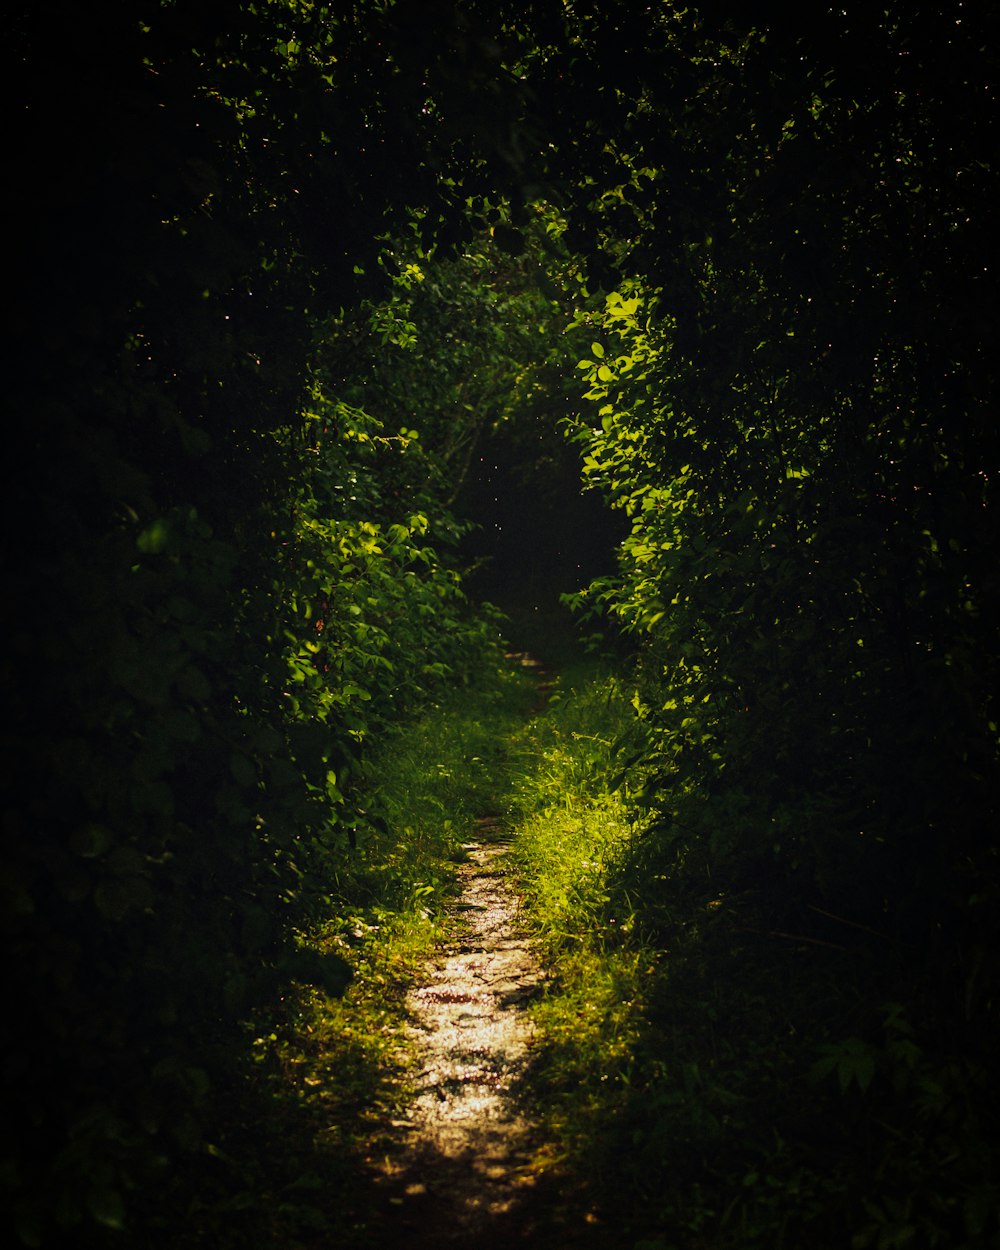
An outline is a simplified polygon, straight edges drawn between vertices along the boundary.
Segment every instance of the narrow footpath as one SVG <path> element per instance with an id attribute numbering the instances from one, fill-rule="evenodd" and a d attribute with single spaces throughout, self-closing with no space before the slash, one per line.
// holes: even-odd
<path id="1" fill-rule="evenodd" d="M 408 1042 L 413 1051 L 415 1097 L 404 1119 L 393 1121 L 392 1146 L 371 1161 L 383 1202 L 377 1237 L 384 1250 L 427 1250 L 444 1245 L 489 1250 L 502 1247 L 589 1247 L 594 1232 L 577 1206 L 575 1217 L 567 1212 L 549 1177 L 541 1176 L 533 1163 L 542 1141 L 524 1087 L 534 1039 L 529 1006 L 544 990 L 545 974 L 531 943 L 507 860 L 512 836 L 499 816 L 478 819 L 458 870 L 459 894 L 449 907 L 449 936 L 428 967 L 426 977 L 407 994 Z M 517 657 L 538 681 L 538 710 L 544 706 L 551 688 L 542 666 L 527 655 Z"/>
<path id="2" fill-rule="evenodd" d="M 461 894 L 451 906 L 453 929 L 448 943 L 439 952 L 425 983 L 410 990 L 407 1005 L 411 1016 L 410 1039 L 417 1057 L 416 1096 L 406 1120 L 396 1121 L 400 1146 L 380 1163 L 388 1203 L 408 1247 L 449 1244 L 489 1245 L 502 1227 L 505 1240 L 521 1222 L 526 1197 L 533 1184 L 531 1165 L 533 1126 L 520 1097 L 519 1084 L 528 1060 L 533 1035 L 526 1004 L 539 992 L 544 977 L 519 916 L 519 900 L 503 865 L 509 842 L 498 818 L 478 821 L 475 840 L 466 845 L 467 861 L 459 867 Z"/>

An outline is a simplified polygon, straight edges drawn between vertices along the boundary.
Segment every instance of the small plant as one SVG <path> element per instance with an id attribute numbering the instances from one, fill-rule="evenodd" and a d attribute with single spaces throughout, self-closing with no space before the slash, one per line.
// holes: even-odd
<path id="1" fill-rule="evenodd" d="M 274 1012 L 255 1020 L 249 1044 L 254 1092 L 283 1146 L 279 1157 L 262 1158 L 259 1141 L 243 1139 L 228 1144 L 234 1159 L 255 1178 L 252 1193 L 244 1188 L 245 1207 L 235 1222 L 229 1209 L 202 1212 L 205 1227 L 222 1220 L 219 1245 L 240 1245 L 252 1225 L 255 1246 L 283 1246 L 307 1228 L 322 1231 L 336 1227 L 343 1244 L 363 1246 L 366 1205 L 377 1200 L 366 1191 L 364 1155 L 376 1149 L 387 1124 L 404 1112 L 410 1096 L 405 995 L 445 928 L 444 906 L 455 890 L 456 870 L 478 818 L 498 811 L 507 787 L 506 743 L 525 716 L 533 696 L 532 682 L 508 665 L 484 669 L 476 683 L 456 689 L 387 736 L 365 766 L 370 797 L 351 850 L 338 850 L 326 914 L 299 935 L 301 951 L 338 960 L 351 970 L 351 980 L 342 996 L 332 997 L 314 984 L 293 980 Z M 345 1214 L 357 1212 L 357 1230 Z"/>

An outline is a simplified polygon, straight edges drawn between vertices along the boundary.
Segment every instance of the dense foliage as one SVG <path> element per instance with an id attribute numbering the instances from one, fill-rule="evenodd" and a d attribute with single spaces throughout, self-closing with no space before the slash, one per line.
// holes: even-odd
<path id="1" fill-rule="evenodd" d="M 770 1108 L 781 1151 L 766 1151 L 774 1192 L 757 1197 L 732 1244 L 772 1244 L 795 1228 L 811 1241 L 846 1197 L 846 1225 L 822 1235 L 866 1245 L 987 1246 L 997 1234 L 994 1136 L 998 757 L 996 505 L 996 320 L 989 311 L 989 203 L 995 191 L 995 25 L 987 6 L 951 5 L 887 14 L 857 5 L 809 16 L 804 25 L 722 21 L 717 6 L 676 19 L 643 44 L 656 61 L 616 137 L 623 187 L 607 217 L 608 247 L 621 272 L 581 367 L 594 409 L 574 425 L 587 479 L 630 518 L 619 576 L 594 585 L 577 601 L 601 606 L 642 642 L 631 767 L 644 773 L 645 836 L 617 868 L 622 889 L 656 943 L 675 951 L 677 977 L 726 978 L 725 960 L 740 959 L 747 982 L 769 942 L 766 966 L 785 988 L 762 1030 L 756 1008 L 736 1017 L 744 1040 L 721 1062 L 736 1097 L 761 1096 L 776 1064 L 788 1083 L 823 1074 L 843 1092 L 839 1110 Z M 719 1125 L 738 1123 L 748 1147 L 755 1129 L 719 1096 Z M 675 1121 L 668 1096 L 662 1125 L 636 1130 L 653 1142 Z"/>
<path id="2" fill-rule="evenodd" d="M 294 981 L 343 990 L 345 962 L 301 949 L 301 926 L 337 907 L 338 862 L 381 830 L 371 750 L 394 723 L 489 659 L 497 629 L 469 608 L 456 557 L 471 541 L 456 506 L 513 535 L 496 566 L 522 579 L 537 531 L 585 574 L 578 531 L 627 529 L 618 572 L 579 596 L 636 643 L 635 715 L 619 746 L 643 833 L 613 865 L 645 941 L 681 950 L 694 914 L 711 915 L 719 957 L 749 931 L 784 949 L 845 955 L 813 971 L 831 987 L 781 1071 L 801 1075 L 816 1058 L 844 1092 L 831 1162 L 859 1245 L 982 1245 L 995 1229 L 993 1156 L 997 863 L 996 325 L 989 242 L 995 171 L 996 15 L 989 4 L 777 7 L 359 0 L 342 6 L 266 0 L 237 7 L 107 0 L 61 17 L 23 5 L 11 16 L 12 328 L 6 340 L 7 446 L 3 920 L 8 962 L 3 1183 L 21 1242 L 157 1234 L 175 1187 L 214 1149 L 220 1102 L 239 1082 L 244 1020 Z M 561 418 L 596 492 L 585 505 L 553 429 Z M 675 1112 L 668 1098 L 658 1122 L 648 1104 L 636 1140 L 663 1141 Z M 566 564 L 537 560 L 538 583 L 561 588 Z M 582 403 L 567 378 L 584 353 Z M 692 976 L 719 967 L 686 949 Z"/>
<path id="3" fill-rule="evenodd" d="M 407 225 L 417 207 L 437 221 L 454 197 L 429 164 L 431 151 L 477 158 L 474 136 L 419 134 L 439 49 L 412 43 L 404 20 L 386 26 L 379 5 L 340 14 L 292 4 L 245 5 L 236 23 L 210 6 L 108 3 L 49 20 L 39 11 L 18 13 L 11 165 L 19 169 L 13 258 L 18 322 L 7 342 L 11 412 L 5 493 L 10 613 L 4 649 L 4 927 L 8 976 L 4 1033 L 4 1223 L 26 1244 L 152 1231 L 165 1218 L 186 1224 L 183 1177 L 218 1147 L 219 1103 L 239 1081 L 243 1020 L 297 979 L 340 993 L 348 974 L 343 960 L 301 951 L 295 934 L 335 891 L 335 859 L 365 837 L 374 782 L 363 777 L 367 742 L 384 724 L 485 661 L 496 632 L 471 615 L 446 554 L 458 536 L 412 422 L 393 428 L 331 386 L 329 332 L 343 308 L 366 308 L 361 324 L 391 320 L 391 281 L 378 278 L 385 233 Z M 449 129 L 444 104 L 432 126 Z M 439 63 L 444 94 L 452 64 Z"/>

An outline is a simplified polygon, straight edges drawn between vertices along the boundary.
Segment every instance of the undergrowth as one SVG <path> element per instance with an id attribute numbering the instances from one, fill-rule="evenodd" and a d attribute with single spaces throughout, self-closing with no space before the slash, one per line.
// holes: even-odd
<path id="1" fill-rule="evenodd" d="M 193 1222 L 225 1250 L 317 1250 L 335 1237 L 344 1250 L 369 1250 L 377 1241 L 366 1162 L 391 1145 L 386 1135 L 410 1098 L 403 1032 L 406 991 L 442 933 L 444 906 L 456 890 L 456 869 L 477 817 L 501 814 L 516 833 L 512 853 L 548 980 L 533 1010 L 537 1036 L 527 1086 L 538 1128 L 537 1170 L 596 1216 L 595 1243 L 612 1250 L 880 1250 L 988 1250 L 996 1241 L 998 1159 L 993 1134 L 995 1103 L 985 1055 L 935 1041 L 944 1035 L 920 971 L 882 937 L 831 915 L 824 939 L 777 926 L 760 895 L 726 888 L 725 865 L 704 854 L 670 854 L 642 803 L 644 777 L 629 747 L 636 725 L 629 684 L 595 662 L 564 670 L 543 711 L 529 677 L 514 668 L 451 695 L 387 740 L 372 764 L 353 846 L 331 861 L 328 917 L 301 936 L 302 952 L 349 966 L 353 979 L 342 996 L 294 982 L 276 1009 L 249 1022 L 250 1092 L 235 1093 L 230 1135 L 211 1146 Z"/>
<path id="2" fill-rule="evenodd" d="M 637 833 L 623 791 L 612 786 L 616 765 L 615 748 L 629 720 L 618 680 L 611 676 L 595 676 L 593 665 L 564 673 L 545 713 L 523 728 L 516 746 L 511 808 L 518 831 L 514 849 L 529 917 L 536 931 L 544 960 L 555 974 L 550 991 L 534 1009 L 537 1034 L 535 1086 L 550 1144 L 544 1150 L 560 1165 L 579 1170 L 602 1126 L 614 1117 L 628 1088 L 653 968 L 648 965 L 649 953 L 634 937 L 635 918 L 627 895 L 612 896 L 609 883 Z"/>
<path id="3" fill-rule="evenodd" d="M 996 1244 L 998 1197 L 992 1080 L 982 1057 L 937 1042 L 923 973 L 881 938 L 830 916 L 823 940 L 779 928 L 758 895 L 725 889 L 725 864 L 667 855 L 641 804 L 643 776 L 623 766 L 623 749 L 634 724 L 627 688 L 619 678 L 592 672 L 566 675 L 548 709 L 520 733 L 511 804 L 519 830 L 515 848 L 527 908 L 552 975 L 547 993 L 534 1009 L 538 1035 L 532 1081 L 548 1144 L 539 1160 L 596 1200 L 613 1250 L 787 1250 L 807 1244 L 828 1250 L 982 1250 Z"/>
<path id="4" fill-rule="evenodd" d="M 331 859 L 327 917 L 299 936 L 304 959 L 329 958 L 351 971 L 345 992 L 329 994 L 312 983 L 292 983 L 276 1007 L 248 1022 L 249 1079 L 234 1090 L 228 1137 L 211 1151 L 211 1165 L 219 1174 L 199 1177 L 199 1208 L 191 1218 L 215 1245 L 290 1250 L 321 1244 L 335 1229 L 339 1246 L 368 1247 L 373 1197 L 365 1165 L 410 1099 L 404 1031 L 406 991 L 443 932 L 443 906 L 455 892 L 456 871 L 476 818 L 495 813 L 506 788 L 506 742 L 527 714 L 534 695 L 533 682 L 518 666 L 504 665 L 469 686 L 459 687 L 388 737 L 368 765 L 366 802 L 360 811 L 353 845 Z"/>

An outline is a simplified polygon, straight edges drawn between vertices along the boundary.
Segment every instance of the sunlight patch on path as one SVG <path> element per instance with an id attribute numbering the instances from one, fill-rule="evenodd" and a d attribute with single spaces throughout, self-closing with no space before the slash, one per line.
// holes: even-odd
<path id="1" fill-rule="evenodd" d="M 397 1195 L 391 1201 L 410 1210 L 413 1231 L 447 1241 L 487 1231 L 492 1224 L 513 1213 L 534 1182 L 529 1160 L 532 1125 L 518 1104 L 515 1087 L 527 1061 L 533 1037 L 526 1004 L 539 991 L 544 977 L 519 918 L 519 899 L 504 872 L 503 860 L 507 850 L 500 821 L 486 818 L 477 824 L 479 839 L 466 845 L 467 860 L 458 871 L 462 892 L 452 909 L 457 922 L 450 942 L 441 951 L 426 983 L 409 992 L 410 1032 L 418 1057 L 417 1094 L 406 1120 L 395 1125 L 407 1135 L 401 1151 L 382 1165 L 387 1179 L 396 1183 Z"/>

